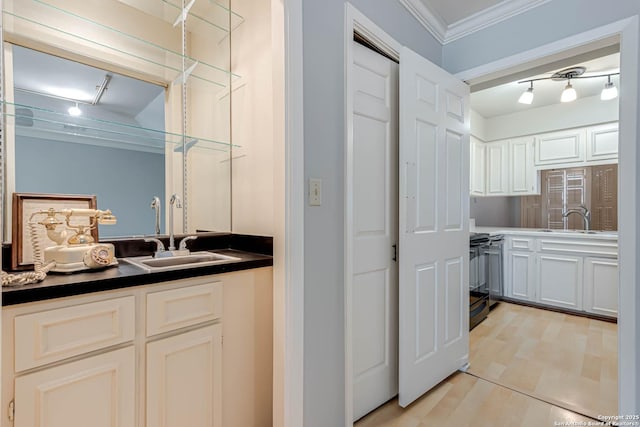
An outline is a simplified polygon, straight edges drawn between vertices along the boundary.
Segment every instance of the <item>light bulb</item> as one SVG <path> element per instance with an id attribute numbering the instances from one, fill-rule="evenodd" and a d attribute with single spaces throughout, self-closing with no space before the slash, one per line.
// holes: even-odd
<path id="1" fill-rule="evenodd" d="M 577 99 L 577 94 L 575 90 L 570 83 L 568 83 L 562 93 L 561 98 L 561 102 L 565 103 L 567 102 L 571 102 Z"/>
<path id="2" fill-rule="evenodd" d="M 80 116 L 82 114 L 82 110 L 78 107 L 78 104 L 76 104 L 76 105 L 69 108 L 68 111 L 69 115 L 73 116 L 74 117 Z"/>
<path id="3" fill-rule="evenodd" d="M 533 92 L 533 88 L 531 87 L 526 90 L 526 91 L 522 93 L 518 101 L 520 103 L 524 104 L 528 104 L 528 105 L 532 103 L 534 95 Z"/>
<path id="4" fill-rule="evenodd" d="M 616 98 L 618 95 L 618 91 L 616 87 L 613 83 L 614 82 L 608 82 L 606 83 L 604 88 L 601 93 L 601 100 L 610 100 Z"/>

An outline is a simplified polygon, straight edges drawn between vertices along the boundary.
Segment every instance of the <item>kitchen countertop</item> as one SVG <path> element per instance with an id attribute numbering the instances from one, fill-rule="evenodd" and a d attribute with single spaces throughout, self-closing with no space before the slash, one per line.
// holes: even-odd
<path id="1" fill-rule="evenodd" d="M 578 231 L 564 230 L 541 231 L 541 229 L 506 227 L 489 227 L 477 226 L 475 227 L 470 227 L 470 232 L 487 233 L 491 235 L 503 234 L 504 235 L 520 235 L 543 238 L 561 238 L 599 240 L 618 240 L 618 231 L 597 231 L 594 233 L 586 233 Z"/>
<path id="2" fill-rule="evenodd" d="M 119 265 L 102 270 L 70 274 L 49 273 L 43 281 L 35 284 L 13 287 L 3 287 L 2 292 L 2 305 L 4 306 L 83 294 L 150 284 L 201 276 L 225 273 L 274 265 L 272 256 L 235 249 L 218 249 L 211 252 L 237 257 L 239 260 L 219 264 L 158 272 L 148 272 L 121 259 Z"/>

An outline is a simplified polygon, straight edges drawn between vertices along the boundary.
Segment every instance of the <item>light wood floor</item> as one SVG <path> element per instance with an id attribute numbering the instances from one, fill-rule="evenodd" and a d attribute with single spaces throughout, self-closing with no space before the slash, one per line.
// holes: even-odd
<path id="1" fill-rule="evenodd" d="M 490 316 L 470 333 L 470 368 L 468 373 L 457 372 L 405 409 L 400 408 L 394 399 L 358 421 L 355 427 L 491 426 L 553 426 L 555 422 L 587 422 L 599 415 L 617 414 L 617 324 L 506 303 L 500 303 Z"/>
<path id="2" fill-rule="evenodd" d="M 491 312 L 489 317 L 470 333 L 470 373 L 486 379 L 558 405 L 593 417 L 617 414 L 617 324 L 512 304 L 501 303 Z"/>

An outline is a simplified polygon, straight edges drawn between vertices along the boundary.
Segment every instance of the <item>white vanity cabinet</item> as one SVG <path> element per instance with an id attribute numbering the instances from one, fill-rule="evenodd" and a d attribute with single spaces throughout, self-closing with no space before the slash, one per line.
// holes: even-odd
<path id="1" fill-rule="evenodd" d="M 147 426 L 179 427 L 184 426 L 205 426 L 218 427 L 222 426 L 222 329 L 220 323 L 147 343 L 146 372 L 146 383 L 147 397 L 146 412 Z"/>
<path id="2" fill-rule="evenodd" d="M 195 285 L 146 294 L 146 333 L 147 337 L 146 352 L 146 426 L 180 427 L 184 425 L 222 427 L 222 327 L 220 323 L 223 307 L 223 283 L 216 280 Z"/>
<path id="3" fill-rule="evenodd" d="M 3 356 L 2 361 L 2 414 L 10 414 L 13 421 L 5 415 L 0 424 L 4 427 L 65 427 L 238 426 L 259 427 L 272 423 L 272 267 L 265 267 L 210 276 L 206 276 L 5 307 L 2 311 Z"/>

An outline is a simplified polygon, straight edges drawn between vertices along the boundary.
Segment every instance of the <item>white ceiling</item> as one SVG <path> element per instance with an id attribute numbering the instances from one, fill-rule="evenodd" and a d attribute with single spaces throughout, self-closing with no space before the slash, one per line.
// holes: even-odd
<path id="1" fill-rule="evenodd" d="M 447 43 L 499 22 L 543 4 L 551 0 L 398 0 L 435 38 L 443 44 Z"/>
<path id="2" fill-rule="evenodd" d="M 542 74 L 534 74 L 519 78 L 510 82 L 472 93 L 471 98 L 471 108 L 484 117 L 488 118 L 560 103 L 560 95 L 567 81 L 540 80 L 534 83 L 534 99 L 531 105 L 520 104 L 518 100 L 521 94 L 529 87 L 528 83 L 519 84 L 518 81 L 547 77 L 551 76 L 555 72 L 573 66 L 583 66 L 587 68 L 585 76 L 619 72 L 620 57 L 618 52 L 606 56 L 561 67 Z M 579 98 L 594 96 L 599 96 L 607 79 L 603 78 L 592 78 L 588 79 L 572 79 L 572 85 L 575 89 Z M 619 76 L 612 76 L 612 81 L 619 89 Z"/>

